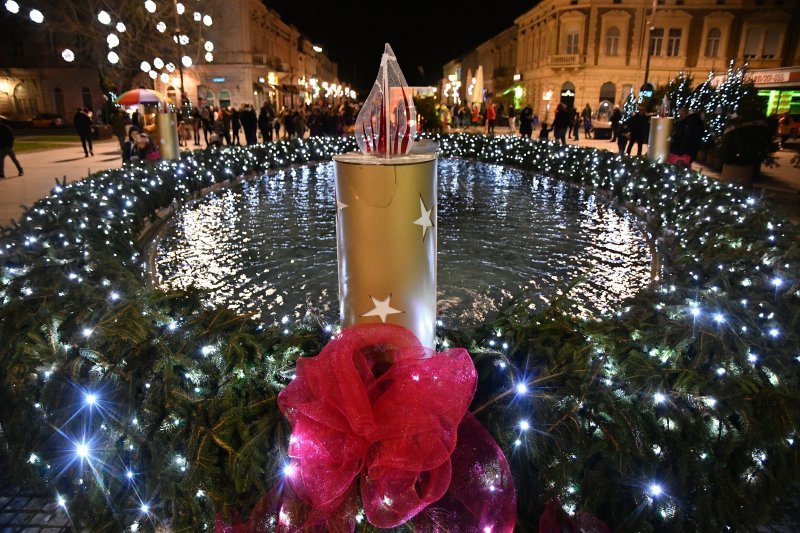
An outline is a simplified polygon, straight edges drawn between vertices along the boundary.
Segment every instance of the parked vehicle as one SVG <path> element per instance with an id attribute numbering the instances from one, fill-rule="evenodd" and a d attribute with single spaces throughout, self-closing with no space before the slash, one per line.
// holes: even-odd
<path id="1" fill-rule="evenodd" d="M 42 113 L 35 116 L 32 121 L 32 126 L 35 128 L 51 128 L 62 127 L 64 126 L 64 122 L 63 118 L 59 115 L 52 113 Z"/>

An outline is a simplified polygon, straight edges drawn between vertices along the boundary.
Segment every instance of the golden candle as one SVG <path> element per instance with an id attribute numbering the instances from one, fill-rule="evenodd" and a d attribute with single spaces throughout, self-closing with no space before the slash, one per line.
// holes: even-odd
<path id="1" fill-rule="evenodd" d="M 401 325 L 412 331 L 424 346 L 435 349 L 437 224 L 437 183 L 436 154 L 423 154 L 384 158 L 349 153 L 335 157 L 335 186 L 337 205 L 336 227 L 341 321 L 343 326 L 379 322 Z"/>

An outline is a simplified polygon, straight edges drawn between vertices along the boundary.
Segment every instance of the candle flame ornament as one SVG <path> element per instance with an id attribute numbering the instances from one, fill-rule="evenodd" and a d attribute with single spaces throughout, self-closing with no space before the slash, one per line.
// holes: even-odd
<path id="1" fill-rule="evenodd" d="M 435 348 L 437 221 L 437 152 L 419 153 L 420 143 L 412 153 L 416 131 L 416 114 L 411 95 L 391 48 L 387 43 L 381 62 L 378 78 L 356 121 L 356 138 L 362 153 L 348 153 L 335 157 L 336 221 L 341 320 L 343 326 L 380 323 L 401 325 L 411 330 L 426 348 Z"/>
<path id="2" fill-rule="evenodd" d="M 399 67 L 396 56 L 387 42 L 383 53 L 377 79 L 358 115 L 355 126 L 356 141 L 362 153 L 382 157 L 390 157 L 409 153 L 417 130 L 416 113 L 411 92 Z"/>

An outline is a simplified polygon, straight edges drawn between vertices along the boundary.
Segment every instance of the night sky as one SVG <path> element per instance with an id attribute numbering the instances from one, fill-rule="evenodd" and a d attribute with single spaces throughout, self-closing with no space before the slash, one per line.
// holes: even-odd
<path id="1" fill-rule="evenodd" d="M 265 4 L 280 14 L 283 20 L 292 24 L 327 51 L 331 58 L 339 64 L 339 76 L 343 82 L 352 84 L 362 95 L 371 87 L 377 74 L 384 43 L 390 42 L 409 85 L 435 85 L 441 77 L 444 63 L 460 55 L 512 25 L 515 18 L 535 6 L 538 0 L 505 0 L 494 3 L 471 4 L 467 2 L 409 1 L 392 3 L 355 1 L 315 2 L 292 0 L 266 0 Z M 398 15 L 386 17 L 388 6 L 393 6 Z"/>

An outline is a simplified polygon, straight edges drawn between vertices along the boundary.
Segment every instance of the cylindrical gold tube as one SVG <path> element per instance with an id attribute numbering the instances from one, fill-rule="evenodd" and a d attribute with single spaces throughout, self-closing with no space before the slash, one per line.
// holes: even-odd
<path id="1" fill-rule="evenodd" d="M 435 154 L 422 154 L 391 158 L 380 158 L 354 153 L 335 156 L 335 183 L 337 206 L 337 243 L 341 321 L 343 326 L 380 322 L 402 325 L 412 331 L 424 346 L 435 349 L 437 225 L 437 175 Z"/>
<path id="2" fill-rule="evenodd" d="M 666 162 L 670 151 L 670 144 L 673 121 L 673 117 L 651 117 L 650 122 L 650 128 L 647 157 L 651 160 L 659 162 Z"/>
<path id="3" fill-rule="evenodd" d="M 162 159 L 169 160 L 180 158 L 180 152 L 177 128 L 177 117 L 175 112 L 168 113 L 156 113 L 157 129 L 157 145 Z"/>

